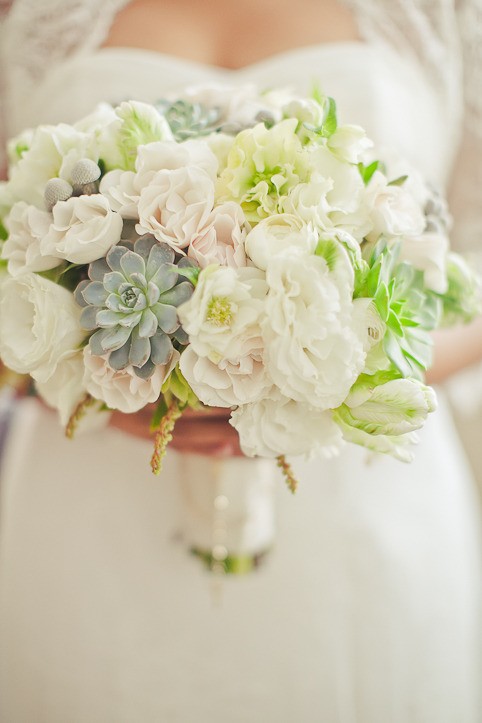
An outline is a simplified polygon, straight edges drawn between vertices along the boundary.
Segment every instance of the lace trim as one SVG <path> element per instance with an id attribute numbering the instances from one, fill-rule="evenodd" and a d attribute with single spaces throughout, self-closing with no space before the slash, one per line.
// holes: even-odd
<path id="1" fill-rule="evenodd" d="M 116 14 L 130 0 L 15 0 L 3 24 L 2 32 L 3 38 L 2 57 L 6 78 L 6 93 L 9 112 L 18 116 L 21 112 L 23 102 L 27 103 L 30 89 L 45 77 L 51 68 L 69 58 L 92 51 L 101 45 L 108 33 Z"/>

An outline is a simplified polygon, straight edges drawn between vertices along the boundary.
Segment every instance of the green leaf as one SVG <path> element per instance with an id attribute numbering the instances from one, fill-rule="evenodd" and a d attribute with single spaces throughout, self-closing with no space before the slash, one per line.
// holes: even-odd
<path id="1" fill-rule="evenodd" d="M 377 290 L 374 298 L 377 309 L 379 314 L 383 321 L 387 320 L 389 309 L 389 296 L 388 289 L 385 283 L 382 282 L 379 286 Z"/>
<path id="2" fill-rule="evenodd" d="M 390 186 L 400 186 L 404 184 L 408 177 L 408 175 L 403 175 L 391 181 L 386 185 Z"/>
<path id="3" fill-rule="evenodd" d="M 378 168 L 380 164 L 378 159 L 367 166 L 360 162 L 357 166 L 362 179 L 365 185 L 368 185 L 372 177 Z"/>
<path id="4" fill-rule="evenodd" d="M 150 424 L 150 431 L 153 432 L 159 429 L 162 420 L 168 410 L 168 407 L 165 400 L 164 396 L 161 396 L 158 402 L 158 404 L 153 414 Z"/>
<path id="5" fill-rule="evenodd" d="M 320 239 L 315 250 L 315 255 L 324 258 L 328 266 L 329 271 L 332 272 L 336 265 L 339 255 L 339 250 L 338 243 L 332 239 Z"/>
<path id="6" fill-rule="evenodd" d="M 396 314 L 391 310 L 390 310 L 386 321 L 388 326 L 397 336 L 402 337 L 404 336 L 404 332 L 402 327 Z"/>
<path id="7" fill-rule="evenodd" d="M 5 227 L 1 221 L 0 222 L 0 240 L 4 241 L 5 240 L 8 238 L 8 233 Z"/>
<path id="8" fill-rule="evenodd" d="M 337 122 L 337 116 L 336 103 L 334 99 L 330 97 L 327 98 L 328 104 L 328 111 L 322 126 L 322 135 L 327 138 L 331 136 L 336 131 L 338 123 Z"/>
<path id="9" fill-rule="evenodd" d="M 176 269 L 179 275 L 184 277 L 190 281 L 195 287 L 197 284 L 199 275 L 201 270 L 200 267 L 195 266 L 191 266 L 181 267 L 177 266 Z"/>

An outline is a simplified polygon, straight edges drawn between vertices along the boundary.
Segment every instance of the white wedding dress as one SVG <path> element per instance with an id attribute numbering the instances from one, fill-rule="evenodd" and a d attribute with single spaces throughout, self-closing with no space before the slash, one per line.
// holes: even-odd
<path id="1" fill-rule="evenodd" d="M 479 684 L 479 511 L 477 497 L 442 397 L 439 411 L 430 417 L 411 467 L 387 458 L 369 458 L 363 449 L 347 448 L 341 457 L 329 462 L 295 463 L 301 485 L 293 498 L 279 481 L 275 546 L 262 567 L 249 575 L 224 578 L 222 605 L 213 607 L 209 575 L 198 560 L 189 556 L 178 534 L 180 503 L 176 453 L 170 452 L 161 478 L 153 478 L 148 468 L 150 445 L 111 429 L 87 433 L 67 442 L 54 416 L 29 399 L 18 405 L 3 465 L 0 584 L 1 666 L 0 719 L 3 723 L 329 723 L 476 723 L 481 720 Z M 315 80 L 337 99 L 342 120 L 362 123 L 378 143 L 397 147 L 433 181 L 446 182 L 453 158 L 454 124 L 440 122 L 440 95 L 412 61 L 379 42 L 360 42 L 311 47 L 285 53 L 234 73 L 146 51 L 129 49 L 90 50 L 57 64 L 28 99 L 25 123 L 76 119 L 101 100 L 156 99 L 175 86 L 208 81 L 257 82 L 261 87 L 288 85 L 307 92 Z"/>

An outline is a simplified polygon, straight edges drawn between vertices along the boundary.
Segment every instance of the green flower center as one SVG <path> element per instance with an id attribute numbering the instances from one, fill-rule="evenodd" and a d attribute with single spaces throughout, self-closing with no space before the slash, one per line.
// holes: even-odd
<path id="1" fill-rule="evenodd" d="M 121 295 L 122 302 L 125 306 L 129 308 L 133 308 L 136 304 L 139 294 L 139 290 L 133 287 L 130 287 L 124 291 Z"/>
<path id="2" fill-rule="evenodd" d="M 227 297 L 212 297 L 207 308 L 206 321 L 218 326 L 230 326 L 234 316 L 231 304 Z"/>

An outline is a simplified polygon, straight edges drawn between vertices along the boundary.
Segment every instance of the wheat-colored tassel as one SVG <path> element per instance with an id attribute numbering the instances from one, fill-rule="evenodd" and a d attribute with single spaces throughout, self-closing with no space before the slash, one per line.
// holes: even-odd
<path id="1" fill-rule="evenodd" d="M 172 439 L 172 433 L 176 422 L 182 414 L 182 412 L 176 399 L 171 402 L 166 413 L 162 418 L 158 429 L 155 434 L 154 441 L 154 451 L 151 460 L 151 467 L 154 474 L 159 475 L 162 468 L 162 461 L 166 453 L 168 444 Z"/>
<path id="2" fill-rule="evenodd" d="M 280 468 L 282 472 L 288 487 L 290 491 L 294 494 L 298 486 L 298 482 L 295 476 L 291 466 L 287 461 L 285 455 L 281 455 L 276 458 L 278 467 Z"/>

